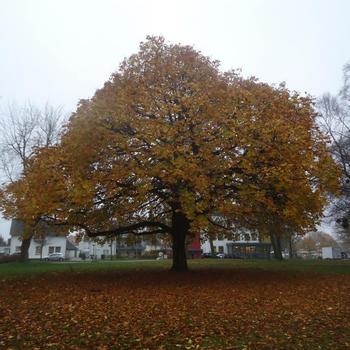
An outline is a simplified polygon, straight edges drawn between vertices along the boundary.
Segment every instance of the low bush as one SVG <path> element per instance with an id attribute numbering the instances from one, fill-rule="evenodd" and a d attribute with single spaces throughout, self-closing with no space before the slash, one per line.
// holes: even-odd
<path id="1" fill-rule="evenodd" d="M 16 262 L 20 260 L 20 255 L 3 255 L 5 256 L 0 256 L 0 264 L 5 263 Z"/>

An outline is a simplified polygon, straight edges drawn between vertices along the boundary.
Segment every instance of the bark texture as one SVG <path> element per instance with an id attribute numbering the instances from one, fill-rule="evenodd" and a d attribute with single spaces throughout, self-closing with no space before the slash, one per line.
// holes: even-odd
<path id="1" fill-rule="evenodd" d="M 172 226 L 173 230 L 172 237 L 172 243 L 173 257 L 172 266 L 171 270 L 179 272 L 184 271 L 188 271 L 187 259 L 186 254 L 186 239 L 190 226 L 189 220 L 187 218 L 182 212 L 174 211 L 172 215 Z"/>
<path id="2" fill-rule="evenodd" d="M 21 250 L 20 261 L 23 262 L 27 261 L 29 257 L 29 247 L 31 242 L 32 236 L 30 236 L 26 238 L 23 238 L 21 245 Z"/>
<path id="3" fill-rule="evenodd" d="M 275 259 L 279 260 L 283 260 L 281 245 L 281 241 L 279 235 L 275 233 L 271 233 L 270 236 L 271 241 L 274 251 L 274 255 Z"/>

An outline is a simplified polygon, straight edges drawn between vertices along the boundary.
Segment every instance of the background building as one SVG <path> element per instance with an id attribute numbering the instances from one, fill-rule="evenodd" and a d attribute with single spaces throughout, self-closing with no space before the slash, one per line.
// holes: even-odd
<path id="1" fill-rule="evenodd" d="M 55 233 L 54 228 L 47 226 L 41 231 L 40 236 L 33 237 L 31 241 L 28 253 L 28 259 L 41 259 L 46 256 L 53 253 L 62 253 L 66 259 L 77 257 L 78 250 L 64 235 Z M 16 220 L 12 220 L 11 224 L 10 233 L 10 255 L 20 253 L 21 249 L 21 238 L 23 234 L 24 230 L 24 226 L 23 222 Z"/>

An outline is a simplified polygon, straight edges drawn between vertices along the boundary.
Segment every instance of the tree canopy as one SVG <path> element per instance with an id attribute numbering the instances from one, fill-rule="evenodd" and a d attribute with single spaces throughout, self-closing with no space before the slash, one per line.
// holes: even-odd
<path id="1" fill-rule="evenodd" d="M 185 246 L 186 238 L 196 233 L 209 234 L 217 229 L 229 233 L 237 227 L 258 228 L 261 234 L 268 234 L 273 227 L 277 232 L 288 226 L 301 233 L 312 228 L 322 214 L 327 192 L 337 192 L 338 170 L 328 151 L 325 137 L 316 126 L 312 99 L 287 90 L 284 85 L 274 87 L 252 78 L 245 79 L 236 72 L 220 72 L 219 63 L 203 55 L 190 46 L 173 45 L 158 37 L 149 37 L 140 46 L 139 52 L 126 59 L 99 91 L 90 100 L 82 100 L 72 116 L 59 145 L 39 150 L 22 178 L 2 192 L 2 207 L 7 215 L 30 221 L 37 217 L 84 231 L 90 237 L 115 235 L 126 233 L 141 235 L 156 233 L 170 234 L 173 242 L 173 270 L 187 270 Z"/>

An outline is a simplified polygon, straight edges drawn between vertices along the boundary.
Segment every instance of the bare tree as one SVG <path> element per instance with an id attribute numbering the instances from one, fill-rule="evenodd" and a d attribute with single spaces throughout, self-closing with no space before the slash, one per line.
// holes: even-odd
<path id="1" fill-rule="evenodd" d="M 331 151 L 335 159 L 342 169 L 341 190 L 341 194 L 338 198 L 333 198 L 332 204 L 330 210 L 330 215 L 339 223 L 340 233 L 344 229 L 348 232 L 350 216 L 350 62 L 343 67 L 343 85 L 338 94 L 334 96 L 328 93 L 323 95 L 317 102 L 317 107 L 319 114 L 319 119 L 320 125 L 329 136 L 331 141 Z"/>
<path id="2" fill-rule="evenodd" d="M 2 235 L 0 235 L 0 246 L 7 246 L 7 242 L 6 241 Z"/>
<path id="3" fill-rule="evenodd" d="M 45 147 L 54 144 L 58 141 L 62 123 L 63 123 L 63 115 L 62 108 L 57 108 L 47 105 L 42 109 L 28 103 L 22 106 L 15 104 L 9 105 L 6 112 L 1 113 L 0 129 L 1 133 L 0 140 L 0 145 L 2 153 L 1 162 L 2 170 L 7 177 L 7 181 L 14 181 L 26 168 L 28 161 L 34 153 L 36 148 L 41 147 Z"/>
<path id="4" fill-rule="evenodd" d="M 46 104 L 43 108 L 39 108 L 29 103 L 22 105 L 15 104 L 9 105 L 6 111 L 1 113 L 0 122 L 0 169 L 3 179 L 3 184 L 16 181 L 26 170 L 29 161 L 34 154 L 37 148 L 46 147 L 53 145 L 59 141 L 60 134 L 65 118 L 61 107 L 56 108 Z M 22 260 L 28 259 L 28 251 L 32 236 L 22 237 L 21 256 Z"/>

